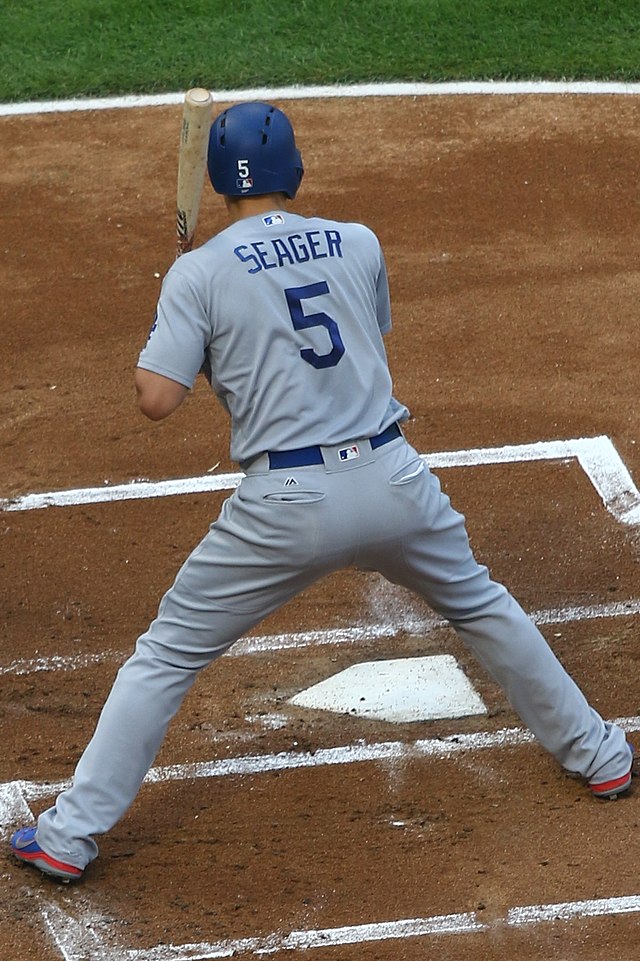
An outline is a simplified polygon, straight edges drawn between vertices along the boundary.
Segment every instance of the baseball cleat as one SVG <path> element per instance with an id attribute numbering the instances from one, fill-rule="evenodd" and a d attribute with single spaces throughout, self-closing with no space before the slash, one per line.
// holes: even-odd
<path id="1" fill-rule="evenodd" d="M 22 828 L 15 832 L 10 843 L 12 852 L 17 859 L 25 863 L 33 865 L 43 873 L 51 876 L 65 883 L 78 879 L 83 875 L 83 870 L 55 859 L 44 851 L 35 840 L 36 826 Z"/>
<path id="2" fill-rule="evenodd" d="M 589 784 L 592 793 L 596 798 L 610 800 L 614 800 L 620 795 L 624 794 L 630 789 L 633 775 L 634 747 L 628 743 L 627 745 L 629 749 L 631 757 L 631 761 L 629 769 L 627 773 L 620 777 L 609 781 Z"/>

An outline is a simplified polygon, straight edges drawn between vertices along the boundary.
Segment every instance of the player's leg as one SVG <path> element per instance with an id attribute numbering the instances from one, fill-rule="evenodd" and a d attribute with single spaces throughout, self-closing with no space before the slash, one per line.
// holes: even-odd
<path id="1" fill-rule="evenodd" d="M 378 554 L 376 566 L 386 577 L 415 591 L 449 622 L 492 677 L 501 685 L 515 710 L 545 748 L 566 768 L 598 784 L 615 780 L 630 771 L 630 756 L 624 733 L 619 727 L 604 723 L 555 656 L 544 637 L 505 587 L 493 581 L 485 567 L 476 562 L 469 544 L 464 518 L 452 508 L 436 477 L 425 470 L 411 477 L 412 470 L 396 471 L 391 496 L 402 549 Z M 406 475 L 410 480 L 398 483 Z"/>
<path id="2" fill-rule="evenodd" d="M 157 617 L 137 642 L 135 653 L 121 668 L 101 714 L 94 736 L 77 764 L 72 787 L 60 795 L 54 807 L 41 814 L 38 823 L 37 841 L 53 858 L 82 868 L 99 853 L 92 835 L 106 833 L 127 811 L 156 755 L 169 724 L 199 672 L 253 626 L 340 561 L 335 557 L 326 562 L 317 549 L 322 492 L 306 491 L 289 493 L 287 503 L 269 502 L 262 493 L 269 490 L 269 484 L 254 478 L 245 480 L 236 494 L 227 500 L 218 520 L 186 561 L 160 605 Z"/>

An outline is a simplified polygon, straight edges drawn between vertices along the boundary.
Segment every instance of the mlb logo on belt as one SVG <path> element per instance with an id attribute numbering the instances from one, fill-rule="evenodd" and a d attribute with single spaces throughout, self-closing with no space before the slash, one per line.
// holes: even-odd
<path id="1" fill-rule="evenodd" d="M 339 457 L 341 461 L 345 461 L 358 458 L 360 456 L 359 449 L 357 445 L 352 445 L 348 447 L 338 450 Z"/>

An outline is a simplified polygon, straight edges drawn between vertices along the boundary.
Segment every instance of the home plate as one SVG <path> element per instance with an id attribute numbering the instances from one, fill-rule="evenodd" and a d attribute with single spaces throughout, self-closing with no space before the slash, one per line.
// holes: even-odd
<path id="1" fill-rule="evenodd" d="M 487 708 L 452 655 L 435 656 L 374 661 L 357 664 L 321 682 L 291 698 L 289 703 L 297 706 L 396 722 L 406 722 L 487 714 Z"/>

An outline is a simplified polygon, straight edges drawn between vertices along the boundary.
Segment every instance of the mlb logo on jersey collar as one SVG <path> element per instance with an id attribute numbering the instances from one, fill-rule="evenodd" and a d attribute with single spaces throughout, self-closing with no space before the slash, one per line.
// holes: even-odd
<path id="1" fill-rule="evenodd" d="M 271 214 L 273 215 L 268 215 L 262 218 L 264 225 L 268 227 L 271 226 L 283 225 L 285 223 L 284 216 L 280 214 Z"/>
<path id="2" fill-rule="evenodd" d="M 342 461 L 347 461 L 353 459 L 359 458 L 360 454 L 358 446 L 354 444 L 346 448 L 341 449 L 338 451 L 339 459 Z"/>

